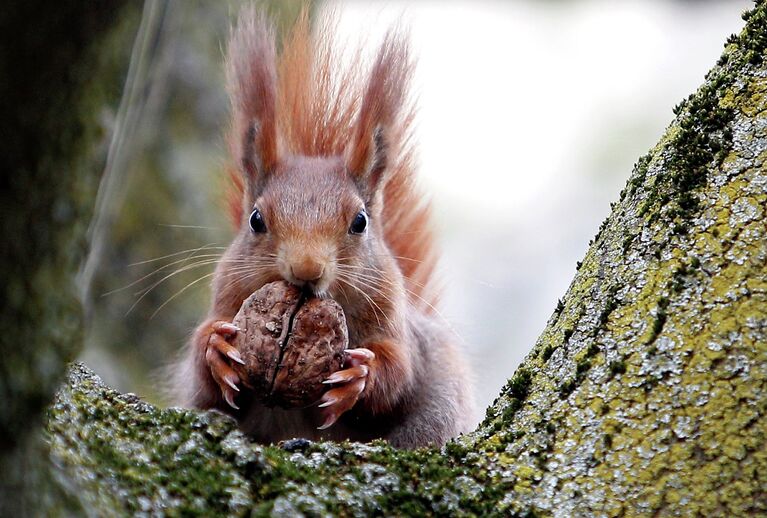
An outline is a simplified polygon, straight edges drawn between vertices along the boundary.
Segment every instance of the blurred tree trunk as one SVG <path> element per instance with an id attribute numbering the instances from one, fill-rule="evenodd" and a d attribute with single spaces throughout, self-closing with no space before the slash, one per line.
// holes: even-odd
<path id="1" fill-rule="evenodd" d="M 119 99 L 140 3 L 124 10 L 122 1 L 100 2 L 64 1 L 56 2 L 27 1 L 5 3 L 0 11 L 0 33 L 3 39 L 0 54 L 0 102 L 3 106 L 0 205 L 3 242 L 0 269 L 3 273 L 0 354 L 0 510 L 1 516 L 26 516 L 44 504 L 56 503 L 58 494 L 51 478 L 45 449 L 40 440 L 42 413 L 64 376 L 66 364 L 74 358 L 81 345 L 82 319 L 75 279 L 86 249 L 85 236 L 91 214 L 109 135 L 104 118 Z"/>
<path id="2" fill-rule="evenodd" d="M 639 161 L 625 190 L 595 237 L 569 289 L 534 348 L 491 407 L 479 429 L 439 450 L 396 451 L 383 444 L 312 444 L 298 440 L 275 447 L 252 446 L 225 416 L 177 409 L 159 410 L 133 396 L 109 390 L 83 366 L 75 366 L 49 414 L 47 429 L 52 458 L 75 497 L 95 514 L 129 513 L 278 514 L 418 515 L 422 514 L 533 515 L 739 515 L 767 513 L 767 174 L 764 167 L 767 156 L 767 7 L 759 1 L 740 36 L 732 38 L 702 87 L 675 110 L 677 116 L 655 148 Z M 60 276 L 36 277 L 43 255 L 29 256 L 20 251 L 13 268 L 41 294 L 20 301 L 5 325 L 15 324 L 14 344 L 3 345 L 3 355 L 28 366 L 17 339 L 22 334 L 25 354 L 53 354 L 45 341 L 72 345 L 76 321 L 53 340 L 45 331 L 68 318 L 62 310 L 40 314 L 42 293 L 72 294 Z M 50 391 L 9 393 L 24 396 L 16 411 L 38 410 Z M 17 237 L 22 222 L 47 222 L 17 200 L 10 206 L 25 211 L 12 235 Z M 69 205 L 70 191 L 56 186 L 48 200 Z M 49 247 L 57 254 L 72 253 L 53 235 Z M 32 418 L 5 433 L 14 438 L 20 425 L 33 430 Z M 17 187 L 17 196 L 32 196 L 33 189 Z M 49 184 L 47 173 L 31 186 Z M 61 361 L 52 361 L 54 375 Z"/>

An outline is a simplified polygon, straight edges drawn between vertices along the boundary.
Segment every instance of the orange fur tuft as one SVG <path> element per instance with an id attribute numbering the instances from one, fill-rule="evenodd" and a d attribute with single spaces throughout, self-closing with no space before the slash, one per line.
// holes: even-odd
<path id="1" fill-rule="evenodd" d="M 242 136 L 248 123 L 259 113 L 267 118 L 260 121 L 268 138 L 259 145 L 266 148 L 265 163 L 283 154 L 313 156 L 346 156 L 350 170 L 361 170 L 369 156 L 374 133 L 379 126 L 385 128 L 388 155 L 383 196 L 383 216 L 384 238 L 405 277 L 411 303 L 430 312 L 438 299 L 433 280 L 437 256 L 430 219 L 430 207 L 416 186 L 412 137 L 413 107 L 407 96 L 413 64 L 409 54 L 407 36 L 400 30 L 390 30 L 369 67 L 365 66 L 361 48 L 350 56 L 342 56 L 333 38 L 335 23 L 331 17 L 321 20 L 315 31 L 311 30 L 308 14 L 305 10 L 284 40 L 279 58 L 275 58 L 272 32 L 268 25 L 251 11 L 246 13 L 230 42 L 227 79 L 232 97 L 232 131 L 230 135 L 230 148 L 236 159 L 242 156 Z M 235 172 L 227 203 L 234 226 L 242 225 L 242 197 L 246 185 Z M 277 80 L 272 83 L 272 63 Z M 273 98 L 274 111 L 268 110 Z M 274 91 L 268 84 L 276 84 Z"/>
<path id="2" fill-rule="evenodd" d="M 243 207 L 242 200 L 245 187 L 241 172 L 235 167 L 229 166 L 226 170 L 228 185 L 225 196 L 225 202 L 228 215 L 233 228 L 238 228 L 241 223 L 243 216 Z"/>
<path id="3" fill-rule="evenodd" d="M 230 150 L 238 165 L 249 179 L 248 184 L 253 184 L 257 176 L 267 170 L 271 170 L 278 160 L 278 141 L 276 111 L 276 92 L 277 86 L 276 55 L 273 29 L 266 19 L 251 9 L 244 9 L 236 27 L 230 38 L 226 66 L 226 80 L 231 102 L 232 115 L 229 143 Z"/>

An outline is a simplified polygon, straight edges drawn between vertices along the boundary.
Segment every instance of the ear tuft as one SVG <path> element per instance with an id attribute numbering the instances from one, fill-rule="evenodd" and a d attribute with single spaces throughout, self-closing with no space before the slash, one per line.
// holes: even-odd
<path id="1" fill-rule="evenodd" d="M 242 148 L 242 153 L 240 159 L 241 167 L 247 178 L 251 179 L 260 178 L 266 175 L 270 168 L 267 168 L 262 160 L 262 154 L 257 151 L 257 143 L 259 140 L 259 124 L 256 120 L 248 125 L 243 137 Z"/>
<path id="2" fill-rule="evenodd" d="M 243 8 L 229 42 L 226 64 L 226 79 L 231 102 L 232 124 L 229 142 L 232 154 L 243 171 L 247 184 L 252 192 L 258 182 L 273 169 L 277 161 L 276 104 L 276 56 L 274 30 L 270 22 L 252 8 Z"/>
<path id="3" fill-rule="evenodd" d="M 379 187 L 385 171 L 388 165 L 389 157 L 388 141 L 385 134 L 383 127 L 377 126 L 373 135 L 372 150 L 370 158 L 368 162 L 368 169 L 365 175 L 368 179 L 367 184 L 375 190 Z"/>
<path id="4" fill-rule="evenodd" d="M 366 203 L 372 203 L 376 194 L 381 191 L 389 162 L 389 152 L 388 139 L 385 131 L 383 127 L 379 125 L 375 129 L 372 136 L 366 147 L 367 156 L 360 166 L 355 170 L 350 168 L 349 170 L 360 191 L 366 199 Z"/>
<path id="5" fill-rule="evenodd" d="M 384 184 L 383 179 L 390 164 L 391 155 L 396 155 L 401 135 L 391 133 L 392 129 L 400 126 L 402 122 L 401 118 L 409 116 L 406 104 L 406 95 L 412 71 L 412 64 L 405 35 L 395 29 L 388 33 L 377 53 L 368 76 L 367 83 L 353 130 L 353 137 L 346 154 L 347 166 L 352 175 L 364 191 L 371 195 Z"/>

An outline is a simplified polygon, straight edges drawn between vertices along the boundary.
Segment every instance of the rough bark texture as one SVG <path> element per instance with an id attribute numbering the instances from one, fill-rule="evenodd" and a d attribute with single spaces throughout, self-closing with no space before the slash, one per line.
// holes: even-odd
<path id="1" fill-rule="evenodd" d="M 117 42 L 130 46 L 132 33 L 126 24 L 115 33 L 123 2 L 95 3 L 73 1 L 49 2 L 31 1 L 5 3 L 0 11 L 0 103 L 3 107 L 0 166 L 0 227 L 4 236 L 0 261 L 2 311 L 0 315 L 0 488 L 0 516 L 31 515 L 36 507 L 62 503 L 63 493 L 56 489 L 49 472 L 46 449 L 40 440 L 43 410 L 64 378 L 66 367 L 81 347 L 82 319 L 75 278 L 85 251 L 85 237 L 100 174 L 106 141 L 103 125 L 104 107 L 118 102 L 128 57 Z"/>
<path id="2" fill-rule="evenodd" d="M 245 514 L 322 514 L 589 515 L 741 515 L 767 512 L 767 230 L 765 224 L 767 205 L 767 66 L 764 61 L 767 27 L 764 2 L 747 16 L 747 29 L 729 41 L 724 54 L 699 90 L 676 109 L 677 116 L 658 145 L 638 163 L 627 186 L 587 252 L 573 282 L 533 350 L 508 383 L 477 430 L 438 450 L 396 451 L 381 442 L 370 445 L 292 441 L 280 447 L 253 446 L 224 416 L 176 409 L 161 410 L 105 387 L 82 366 L 75 366 L 49 415 L 48 432 L 53 457 L 78 489 L 78 497 L 99 514 L 152 511 Z"/>

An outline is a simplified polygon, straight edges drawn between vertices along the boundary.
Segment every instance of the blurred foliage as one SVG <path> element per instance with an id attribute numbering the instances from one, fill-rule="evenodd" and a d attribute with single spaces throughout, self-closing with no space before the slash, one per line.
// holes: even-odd
<path id="1" fill-rule="evenodd" d="M 225 247 L 233 233 L 226 217 L 223 197 L 226 190 L 226 151 L 223 137 L 227 127 L 228 104 L 223 77 L 223 58 L 230 26 L 244 1 L 211 2 L 174 0 L 167 4 L 158 41 L 150 56 L 132 56 L 151 59 L 149 76 L 141 91 L 142 99 L 138 106 L 128 106 L 128 110 L 140 110 L 136 132 L 132 136 L 126 170 L 117 172 L 121 182 L 115 197 L 108 202 L 111 219 L 98 260 L 90 301 L 86 301 L 90 316 L 83 358 L 109 383 L 123 390 L 135 391 L 152 401 L 162 401 L 162 368 L 172 361 L 195 325 L 207 311 L 212 254 L 222 253 L 222 249 L 199 249 L 202 245 Z M 277 27 L 284 30 L 300 12 L 302 1 L 259 3 L 274 16 Z M 170 256 L 186 249 L 190 252 Z"/>

